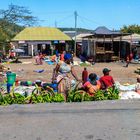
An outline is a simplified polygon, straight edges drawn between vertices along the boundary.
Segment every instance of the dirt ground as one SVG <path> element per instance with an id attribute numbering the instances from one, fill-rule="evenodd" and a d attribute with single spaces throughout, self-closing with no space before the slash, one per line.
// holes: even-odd
<path id="1" fill-rule="evenodd" d="M 13 72 L 17 73 L 17 79 L 22 80 L 20 81 L 31 80 L 29 81 L 41 80 L 45 82 L 50 82 L 51 80 L 53 68 L 56 66 L 54 65 L 49 65 L 45 62 L 43 62 L 43 65 L 35 65 L 35 60 L 33 59 L 19 59 L 24 63 L 14 64 L 5 64 L 6 67 L 10 67 Z M 134 72 L 139 66 L 139 64 L 130 64 L 128 68 L 124 67 L 125 63 L 119 62 L 112 62 L 110 63 L 95 63 L 95 65 L 89 66 L 87 67 L 88 73 L 94 72 L 95 73 L 99 76 L 102 76 L 102 69 L 106 67 L 110 69 L 111 69 L 110 75 L 112 75 L 115 81 L 119 81 L 122 84 L 127 83 L 131 84 L 136 83 L 136 75 Z M 78 76 L 81 80 L 81 75 L 84 68 L 83 66 L 75 66 L 75 69 Z M 34 72 L 34 70 L 40 70 L 42 69 L 45 71 L 41 73 Z M 78 60 L 77 58 L 74 60 Z"/>

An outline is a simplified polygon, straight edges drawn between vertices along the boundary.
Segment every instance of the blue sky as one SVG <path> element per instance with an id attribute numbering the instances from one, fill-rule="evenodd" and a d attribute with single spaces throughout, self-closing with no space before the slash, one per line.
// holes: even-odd
<path id="1" fill-rule="evenodd" d="M 140 0 L 0 0 L 0 9 L 7 9 L 9 4 L 13 4 L 27 7 L 32 11 L 32 15 L 38 17 L 40 20 L 39 24 L 40 26 L 59 27 L 74 27 L 74 11 L 77 11 L 78 14 L 77 27 L 81 28 L 94 29 L 99 26 L 105 26 L 109 28 L 110 29 L 120 29 L 123 25 L 140 24 Z"/>

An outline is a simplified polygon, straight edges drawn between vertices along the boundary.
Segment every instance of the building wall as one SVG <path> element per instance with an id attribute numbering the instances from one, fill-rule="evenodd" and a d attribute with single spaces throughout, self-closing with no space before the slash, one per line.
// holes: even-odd
<path id="1" fill-rule="evenodd" d="M 59 50 L 60 52 L 65 50 L 67 51 L 71 49 L 72 48 L 68 42 L 60 43 L 57 44 L 53 43 L 51 42 L 53 41 L 28 41 L 20 43 L 20 41 L 16 41 L 18 42 L 11 42 L 14 44 L 15 48 L 20 48 L 26 50 L 25 52 L 26 56 L 31 56 L 35 55 L 39 52 L 38 48 L 39 50 L 39 45 L 41 49 L 40 51 L 43 51 L 44 50 L 43 47 L 47 49 L 47 47 L 49 52 L 50 50 L 51 48 L 51 53 L 50 51 L 49 55 L 52 55 L 54 51 L 55 48 L 56 50 L 58 46 L 59 48 Z"/>

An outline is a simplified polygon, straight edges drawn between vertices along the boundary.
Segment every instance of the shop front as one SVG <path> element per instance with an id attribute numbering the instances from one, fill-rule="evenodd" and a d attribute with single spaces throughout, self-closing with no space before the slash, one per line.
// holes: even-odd
<path id="1" fill-rule="evenodd" d="M 59 53 L 65 50 L 67 50 L 69 49 L 69 45 L 71 41 L 71 38 L 62 32 L 58 29 L 56 28 L 38 27 L 29 27 L 31 28 L 26 28 L 21 32 L 15 36 L 12 40 L 16 48 L 20 48 L 24 49 L 25 53 L 24 55 L 34 56 L 35 55 L 38 53 L 42 53 L 46 55 L 52 55 L 54 51 L 54 50 L 58 50 Z"/>

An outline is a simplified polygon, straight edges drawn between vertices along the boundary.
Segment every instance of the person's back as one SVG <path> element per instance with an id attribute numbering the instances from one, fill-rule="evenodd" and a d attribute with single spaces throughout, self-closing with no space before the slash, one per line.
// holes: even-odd
<path id="1" fill-rule="evenodd" d="M 84 88 L 88 94 L 89 92 L 90 95 L 94 95 L 96 91 L 100 89 L 101 86 L 100 81 L 95 81 L 97 82 L 96 85 L 94 85 L 90 82 L 88 81 L 84 83 Z"/>
<path id="2" fill-rule="evenodd" d="M 95 73 L 91 73 L 89 76 L 89 81 L 88 81 L 83 84 L 84 90 L 88 93 L 90 94 L 88 95 L 94 96 L 95 92 L 100 89 L 101 86 L 100 81 L 96 80 L 97 79 L 97 75 Z"/>
<path id="3" fill-rule="evenodd" d="M 57 49 L 56 48 L 55 53 L 56 57 L 59 57 L 59 53 Z"/>
<path id="4" fill-rule="evenodd" d="M 128 56 L 127 54 L 126 61 L 126 66 L 124 67 L 128 67 L 128 65 L 129 65 L 133 58 L 133 54 L 131 52 Z"/>
<path id="5" fill-rule="evenodd" d="M 51 56 L 51 59 L 54 63 L 56 59 L 56 55 L 52 55 L 54 56 Z"/>
<path id="6" fill-rule="evenodd" d="M 58 64 L 60 65 L 59 72 L 63 74 L 66 73 L 70 73 L 71 69 L 71 65 L 66 64 L 64 61 L 60 61 Z"/>
<path id="7" fill-rule="evenodd" d="M 100 82 L 104 84 L 103 90 L 105 87 L 105 89 L 109 87 L 112 87 L 114 83 L 113 81 L 114 81 L 112 77 L 113 76 L 108 75 L 104 75 L 106 76 L 102 76 L 100 79 Z"/>
<path id="8" fill-rule="evenodd" d="M 86 81 L 87 83 L 88 77 L 88 72 L 86 68 L 85 67 L 82 73 L 82 77 L 83 85 Z"/>
<path id="9" fill-rule="evenodd" d="M 60 55 L 60 60 L 63 61 L 64 61 L 64 59 L 65 51 L 63 51 Z"/>
<path id="10" fill-rule="evenodd" d="M 103 71 L 104 76 L 103 76 L 100 78 L 101 86 L 102 89 L 107 89 L 109 87 L 113 87 L 114 85 L 114 81 L 113 77 L 109 75 L 109 72 L 112 71 L 106 68 L 104 68 Z"/>

